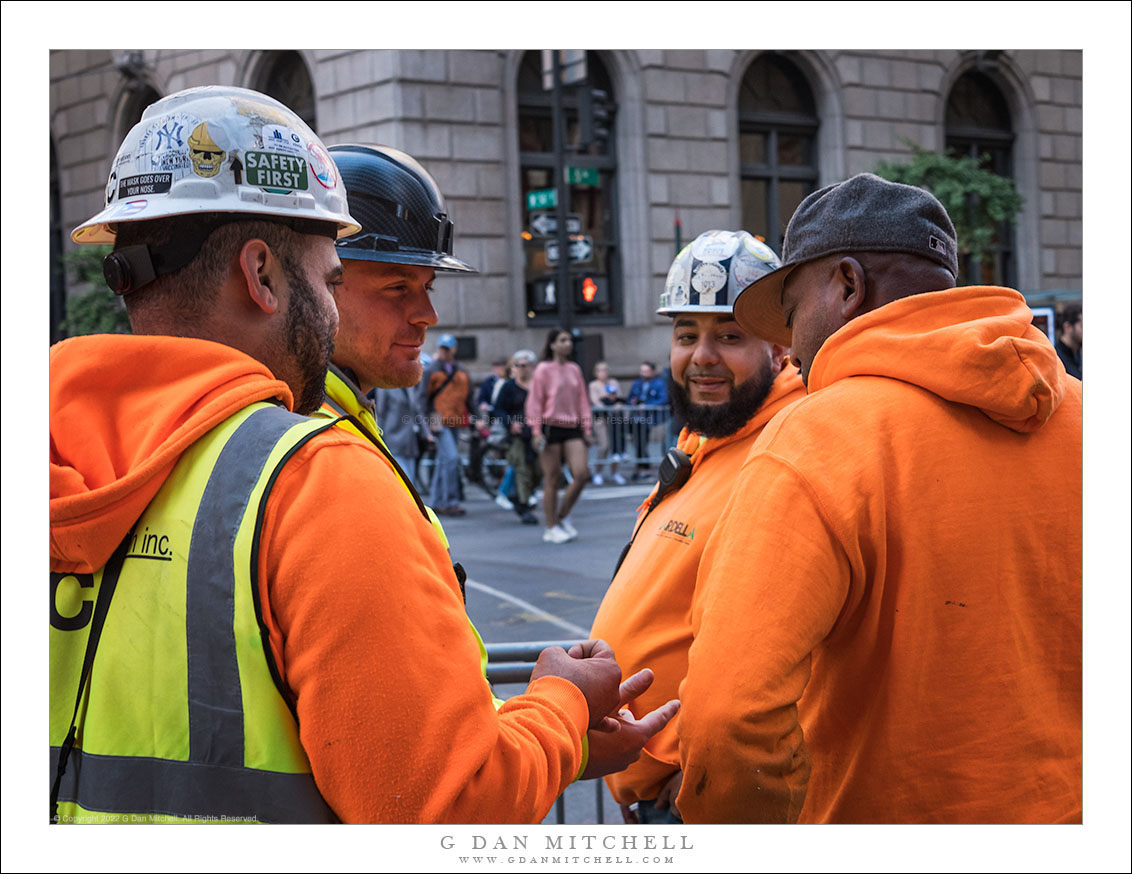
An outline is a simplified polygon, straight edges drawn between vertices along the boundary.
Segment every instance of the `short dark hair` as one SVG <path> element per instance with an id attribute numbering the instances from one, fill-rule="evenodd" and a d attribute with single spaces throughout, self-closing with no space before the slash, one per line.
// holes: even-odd
<path id="1" fill-rule="evenodd" d="M 655 362 L 650 361 L 646 360 L 647 361 L 642 361 L 642 365 L 647 366 L 655 372 L 657 370 L 657 366 Z"/>
<path id="2" fill-rule="evenodd" d="M 296 232 L 276 221 L 254 220 L 221 223 L 208 234 L 195 257 L 181 269 L 158 277 L 139 290 L 123 295 L 128 315 L 161 308 L 178 320 L 188 323 L 197 322 L 207 314 L 216 300 L 219 287 L 226 280 L 232 261 L 242 246 L 250 239 L 263 239 L 281 258 L 298 244 Z M 192 216 L 173 216 L 149 221 L 119 224 L 114 247 L 118 249 L 133 245 L 148 245 L 152 250 L 159 249 L 185 233 L 186 226 L 199 232 L 199 218 Z"/>
<path id="3" fill-rule="evenodd" d="M 1055 331 L 1060 334 L 1066 325 L 1074 325 L 1081 321 L 1083 313 L 1081 304 L 1072 303 L 1064 307 L 1061 312 L 1056 314 L 1055 319 Z"/>

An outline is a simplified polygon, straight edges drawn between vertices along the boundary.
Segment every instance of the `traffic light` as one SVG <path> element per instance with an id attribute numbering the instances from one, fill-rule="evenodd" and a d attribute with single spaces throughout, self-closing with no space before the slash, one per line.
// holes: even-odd
<path id="1" fill-rule="evenodd" d="M 608 140 L 610 133 L 609 127 L 611 115 L 608 91 L 582 86 L 578 92 L 579 132 L 581 146 L 585 147 L 594 143 Z"/>

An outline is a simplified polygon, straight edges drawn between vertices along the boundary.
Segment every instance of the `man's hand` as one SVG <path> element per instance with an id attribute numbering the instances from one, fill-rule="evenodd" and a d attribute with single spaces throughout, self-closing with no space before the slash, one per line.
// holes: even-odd
<path id="1" fill-rule="evenodd" d="M 665 810 L 670 807 L 679 815 L 675 802 L 680 790 L 682 783 L 683 771 L 676 771 L 668 780 L 661 789 L 654 802 L 656 809 L 661 810 Z"/>
<path id="2" fill-rule="evenodd" d="M 626 680 L 620 686 L 620 710 L 616 717 L 616 728 L 611 731 L 605 728 L 588 731 L 589 753 L 587 766 L 580 779 L 590 779 L 621 771 L 639 758 L 643 746 L 675 716 L 679 708 L 679 700 L 670 701 L 638 720 L 626 706 L 649 688 L 654 680 L 652 670 L 644 669 Z"/>
<path id="3" fill-rule="evenodd" d="M 612 649 L 605 641 L 590 641 L 573 645 L 568 653 L 560 647 L 549 647 L 541 652 L 531 675 L 532 681 L 542 676 L 558 676 L 568 680 L 578 687 L 585 697 L 589 710 L 589 729 L 601 725 L 618 705 L 620 693 L 619 688 L 621 670 L 615 659 Z M 609 717 L 605 730 L 615 730 L 616 721 Z"/>

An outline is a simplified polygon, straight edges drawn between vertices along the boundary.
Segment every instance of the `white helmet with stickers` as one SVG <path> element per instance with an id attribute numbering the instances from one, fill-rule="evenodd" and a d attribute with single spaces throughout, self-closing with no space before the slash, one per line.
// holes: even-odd
<path id="1" fill-rule="evenodd" d="M 738 294 L 762 276 L 780 267 L 780 260 L 769 247 L 746 231 L 709 230 L 703 233 L 680 251 L 669 270 L 657 314 L 668 315 L 683 312 L 731 312 L 734 301 Z"/>
<path id="2" fill-rule="evenodd" d="M 320 139 L 297 115 L 275 99 L 254 91 L 234 87 L 206 86 L 178 92 L 151 104 L 124 140 L 113 163 L 106 190 L 106 207 L 71 233 L 75 243 L 114 243 L 117 224 L 199 213 L 247 214 L 248 219 L 276 217 L 300 229 L 334 224 L 338 238 L 361 230 L 349 213 L 345 188 L 334 162 Z"/>

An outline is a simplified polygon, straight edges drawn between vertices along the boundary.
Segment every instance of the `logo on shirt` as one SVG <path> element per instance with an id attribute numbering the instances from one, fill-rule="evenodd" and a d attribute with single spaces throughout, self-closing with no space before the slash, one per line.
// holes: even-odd
<path id="1" fill-rule="evenodd" d="M 685 544 L 689 544 L 694 540 L 695 534 L 695 528 L 688 523 L 674 519 L 670 519 L 658 528 L 658 536 L 665 537 Z"/>

